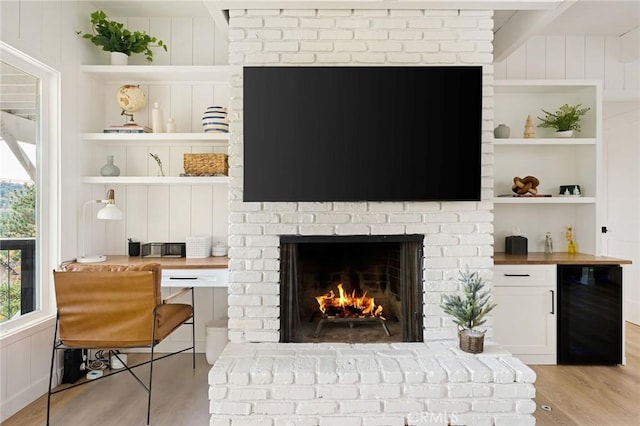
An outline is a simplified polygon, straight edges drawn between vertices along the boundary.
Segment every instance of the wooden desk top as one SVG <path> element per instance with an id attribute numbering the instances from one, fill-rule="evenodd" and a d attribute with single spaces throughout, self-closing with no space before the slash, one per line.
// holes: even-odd
<path id="1" fill-rule="evenodd" d="M 588 254 L 580 253 L 573 255 L 566 253 L 560 253 L 546 254 L 542 252 L 533 252 L 526 255 L 510 255 L 503 252 L 496 252 L 493 257 L 494 261 L 494 265 L 521 265 L 544 264 L 571 265 L 587 265 L 610 264 L 631 264 L 632 262 L 626 259 L 621 259 L 603 256 L 597 256 Z"/>
<path id="2" fill-rule="evenodd" d="M 224 269 L 228 268 L 228 257 L 223 257 L 191 258 L 159 257 L 142 257 L 140 256 L 132 257 L 124 255 L 108 255 L 107 260 L 101 264 L 114 264 L 121 265 L 132 264 L 155 263 L 161 264 L 163 268 L 168 269 Z"/>

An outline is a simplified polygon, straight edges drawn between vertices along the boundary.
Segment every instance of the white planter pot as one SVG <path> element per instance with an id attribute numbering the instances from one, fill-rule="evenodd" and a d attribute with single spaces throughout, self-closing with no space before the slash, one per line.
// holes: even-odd
<path id="1" fill-rule="evenodd" d="M 128 65 L 128 55 L 124 53 L 120 52 L 110 52 L 110 61 L 111 65 Z"/>
<path id="2" fill-rule="evenodd" d="M 557 138 L 569 138 L 573 137 L 574 130 L 568 130 L 566 131 L 557 131 L 555 134 Z"/>

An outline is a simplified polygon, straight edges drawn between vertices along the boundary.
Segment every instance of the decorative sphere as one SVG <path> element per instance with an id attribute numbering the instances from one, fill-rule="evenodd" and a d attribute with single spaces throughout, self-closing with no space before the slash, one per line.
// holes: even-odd
<path id="1" fill-rule="evenodd" d="M 138 111 L 142 109 L 146 106 L 146 97 L 139 85 L 123 85 L 118 89 L 117 98 L 118 103 L 123 110 L 130 113 Z"/>

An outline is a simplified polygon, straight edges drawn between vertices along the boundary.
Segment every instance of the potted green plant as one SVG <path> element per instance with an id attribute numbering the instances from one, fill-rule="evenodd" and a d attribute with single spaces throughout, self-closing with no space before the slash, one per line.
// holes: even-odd
<path id="1" fill-rule="evenodd" d="M 485 281 L 479 276 L 477 272 L 470 272 L 467 266 L 465 271 L 460 271 L 460 278 L 462 294 L 444 295 L 441 307 L 445 313 L 452 316 L 454 321 L 458 326 L 459 344 L 461 349 L 466 352 L 475 353 L 479 353 L 483 351 L 484 336 L 486 331 L 480 331 L 475 329 L 486 322 L 486 315 L 496 307 L 496 304 L 490 303 L 490 294 L 485 288 Z"/>
<path id="2" fill-rule="evenodd" d="M 123 24 L 118 22 L 109 20 L 106 14 L 101 10 L 97 10 L 91 14 L 92 33 L 86 33 L 78 30 L 77 34 L 90 41 L 104 50 L 111 53 L 112 64 L 126 64 L 129 56 L 133 53 L 143 53 L 149 62 L 153 62 L 153 52 L 150 47 L 159 47 L 167 51 L 167 46 L 160 40 L 155 37 L 149 35 L 143 31 L 132 31 L 125 29 Z M 118 57 L 122 59 L 113 59 Z"/>
<path id="3" fill-rule="evenodd" d="M 554 113 L 542 109 L 546 116 L 542 117 L 536 117 L 542 122 L 537 127 L 548 128 L 552 128 L 556 129 L 556 136 L 561 137 L 572 137 L 574 131 L 579 131 L 581 116 L 585 115 L 591 108 L 580 108 L 582 104 L 572 105 L 564 104 Z"/>

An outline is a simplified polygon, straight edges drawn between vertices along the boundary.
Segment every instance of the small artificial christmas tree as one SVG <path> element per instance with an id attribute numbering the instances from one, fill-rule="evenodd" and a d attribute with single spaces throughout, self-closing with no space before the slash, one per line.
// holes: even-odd
<path id="1" fill-rule="evenodd" d="M 531 116 L 529 115 L 528 115 L 525 123 L 524 130 L 524 138 L 533 138 L 535 137 L 535 133 L 533 121 Z"/>
<path id="2" fill-rule="evenodd" d="M 473 329 L 487 322 L 485 316 L 495 308 L 497 304 L 489 303 L 490 295 L 489 291 L 484 290 L 485 284 L 484 280 L 476 272 L 470 273 L 467 266 L 466 271 L 461 271 L 459 280 L 462 284 L 462 296 L 458 294 L 452 295 L 444 295 L 441 307 L 445 312 L 453 317 L 453 320 L 459 327 L 460 348 L 466 352 L 477 353 L 482 352 L 483 347 L 484 333 Z"/>

